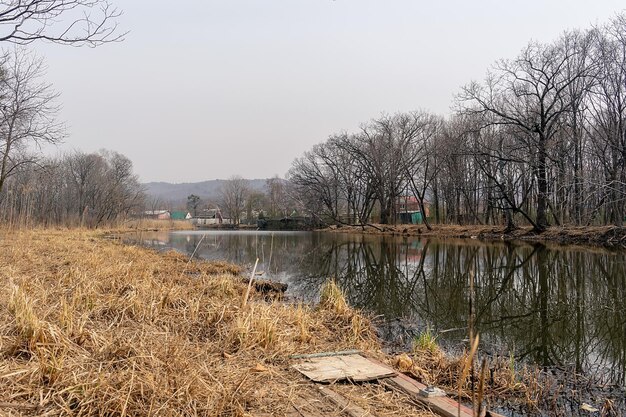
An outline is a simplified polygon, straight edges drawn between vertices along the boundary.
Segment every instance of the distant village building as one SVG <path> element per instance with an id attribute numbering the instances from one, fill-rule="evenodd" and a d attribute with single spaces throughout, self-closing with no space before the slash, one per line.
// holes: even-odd
<path id="1" fill-rule="evenodd" d="M 144 212 L 144 217 L 156 220 L 170 220 L 171 218 L 171 214 L 169 210 L 148 210 Z"/>
<path id="2" fill-rule="evenodd" d="M 172 221 L 173 220 L 188 220 L 192 219 L 192 217 L 190 213 L 186 211 L 172 211 L 170 215 Z"/>
<path id="3" fill-rule="evenodd" d="M 424 200 L 424 209 L 425 213 L 423 213 L 416 197 L 412 196 L 402 196 L 398 198 L 396 206 L 397 222 L 403 224 L 423 224 L 424 218 L 429 216 L 429 204 Z"/>
<path id="4" fill-rule="evenodd" d="M 218 209 L 207 209 L 209 210 L 204 210 L 191 219 L 193 224 L 202 226 L 205 225 L 213 225 L 225 223 L 220 210 Z"/>

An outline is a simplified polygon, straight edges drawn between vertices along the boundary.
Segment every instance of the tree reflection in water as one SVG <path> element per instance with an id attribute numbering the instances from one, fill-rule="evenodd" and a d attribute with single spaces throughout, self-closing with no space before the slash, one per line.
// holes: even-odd
<path id="1" fill-rule="evenodd" d="M 291 296 L 315 301 L 320 284 L 333 277 L 345 291 L 350 304 L 386 318 L 381 330 L 384 339 L 407 342 L 403 335 L 408 330 L 397 323 L 410 323 L 408 331 L 428 327 L 440 332 L 451 329 L 461 329 L 442 333 L 439 339 L 446 343 L 459 343 L 465 336 L 468 317 L 468 272 L 475 270 L 475 298 L 476 324 L 484 346 L 495 354 L 514 351 L 517 358 L 547 366 L 558 365 L 600 374 L 609 382 L 626 384 L 626 253 L 587 248 L 467 241 L 314 233 L 210 232 L 202 241 L 195 256 L 210 259 L 223 259 L 246 265 L 252 265 L 257 256 L 261 262 L 258 269 L 266 272 L 268 278 L 289 282 Z M 191 255 L 202 238 L 202 232 L 178 232 L 159 236 L 143 236 L 145 245 L 172 247 Z"/>

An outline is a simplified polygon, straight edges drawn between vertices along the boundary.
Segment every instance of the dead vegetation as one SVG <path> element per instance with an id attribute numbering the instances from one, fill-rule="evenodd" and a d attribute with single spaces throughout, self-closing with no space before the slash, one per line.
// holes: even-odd
<path id="1" fill-rule="evenodd" d="M 460 397 L 464 402 L 486 405 L 487 409 L 501 407 L 508 410 L 514 410 L 521 415 L 546 415 L 557 416 L 584 415 L 579 412 L 591 403 L 598 413 L 594 414 L 607 417 L 623 415 L 625 405 L 624 388 L 598 383 L 589 376 L 564 372 L 558 373 L 554 370 L 545 370 L 538 366 L 516 363 L 514 357 L 481 357 L 482 366 L 477 366 L 471 372 L 467 372 L 472 353 L 467 351 L 455 356 L 446 355 L 440 348 L 414 349 L 413 353 L 397 355 L 394 359 L 394 364 L 397 369 L 428 385 L 438 386 L 446 390 L 450 395 Z"/>
<path id="2" fill-rule="evenodd" d="M 195 228 L 191 222 L 187 220 L 161 220 L 140 218 L 142 219 L 134 219 L 126 221 L 122 226 L 124 230 L 128 229 L 142 231 L 174 230 L 194 230 Z"/>
<path id="3" fill-rule="evenodd" d="M 368 319 L 348 307 L 341 299 L 341 291 L 332 284 L 327 285 L 325 302 L 317 306 L 266 301 L 261 294 L 252 293 L 246 307 L 241 307 L 246 287 L 240 280 L 238 267 L 224 263 L 189 261 L 186 257 L 172 252 L 164 255 L 142 248 L 123 245 L 117 241 L 101 239 L 95 232 L 75 230 L 0 231 L 0 414 L 19 415 L 129 416 L 134 415 L 201 415 L 206 416 L 287 415 L 296 408 L 320 400 L 311 384 L 292 368 L 289 355 L 358 348 L 378 356 L 379 345 Z M 375 384 L 337 387 L 343 395 L 378 415 L 431 415 L 404 396 Z M 341 415 L 340 410 L 330 407 L 327 415 Z"/>

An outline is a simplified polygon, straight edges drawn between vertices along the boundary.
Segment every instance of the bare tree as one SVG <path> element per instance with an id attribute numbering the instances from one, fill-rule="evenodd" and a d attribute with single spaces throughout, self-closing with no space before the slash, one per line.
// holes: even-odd
<path id="1" fill-rule="evenodd" d="M 113 151 L 102 150 L 97 154 L 104 160 L 104 165 L 100 180 L 95 186 L 96 191 L 93 193 L 92 206 L 91 225 L 97 227 L 106 222 L 110 222 L 115 220 L 119 217 L 125 217 L 133 210 L 143 206 L 143 190 L 139 183 L 138 176 L 134 174 L 132 161 L 124 155 Z"/>
<path id="2" fill-rule="evenodd" d="M 239 176 L 234 176 L 223 182 L 219 193 L 220 197 L 220 203 L 227 216 L 232 220 L 233 224 L 240 224 L 241 214 L 245 209 L 247 200 L 250 192 L 248 181 Z"/>
<path id="3" fill-rule="evenodd" d="M 144 199 L 144 207 L 143 205 L 144 212 L 150 212 L 145 214 L 154 215 L 158 210 L 162 209 L 165 205 L 162 199 L 158 196 L 149 196 Z"/>
<path id="4" fill-rule="evenodd" d="M 96 154 L 87 154 L 76 152 L 61 159 L 60 163 L 65 169 L 64 175 L 69 179 L 68 211 L 79 217 L 81 225 L 87 225 L 91 227 L 97 227 L 105 223 L 110 223 L 127 216 L 131 211 L 140 209 L 143 205 L 143 190 L 140 185 L 137 176 L 133 173 L 132 162 L 126 157 L 116 152 L 103 150 Z"/>
<path id="5" fill-rule="evenodd" d="M 297 198 L 309 214 L 316 216 L 324 215 L 335 221 L 340 218 L 340 196 L 338 174 L 332 165 L 327 164 L 323 155 L 328 155 L 323 144 L 314 146 L 312 150 L 306 152 L 301 158 L 297 158 L 292 164 L 289 174 L 290 181 L 294 185 Z"/>
<path id="6" fill-rule="evenodd" d="M 401 194 L 405 184 L 405 155 L 414 136 L 421 126 L 405 114 L 398 114 L 393 116 L 384 115 L 363 125 L 358 135 L 354 135 L 352 140 L 346 143 L 346 148 L 351 155 L 354 163 L 359 164 L 362 171 L 368 175 L 367 180 L 372 192 L 380 207 L 380 222 L 384 224 L 395 222 L 395 208 L 398 198 Z"/>
<path id="7" fill-rule="evenodd" d="M 14 224 L 32 225 L 37 224 L 83 225 L 91 227 L 97 227 L 105 223 L 112 224 L 143 208 L 143 191 L 132 169 L 132 163 L 124 156 L 114 152 L 102 151 L 96 154 L 88 154 L 76 152 L 52 159 L 42 159 L 36 164 L 21 165 L 6 182 L 6 189 L 0 202 L 0 218 Z"/>
<path id="8" fill-rule="evenodd" d="M 426 195 L 439 171 L 436 159 L 437 145 L 436 139 L 442 134 L 443 120 L 423 112 L 415 112 L 398 118 L 398 122 L 404 131 L 410 131 L 410 143 L 403 155 L 405 159 L 402 165 L 404 169 L 408 185 L 418 202 L 424 223 L 429 230 L 432 228 L 427 219 L 425 205 Z"/>
<path id="9" fill-rule="evenodd" d="M 257 212 L 257 216 L 264 209 L 262 208 L 267 206 L 267 197 L 265 193 L 258 191 L 254 191 L 250 190 L 248 193 L 245 206 L 246 219 L 249 225 L 254 220 L 255 216 L 255 212 Z"/>
<path id="10" fill-rule="evenodd" d="M 505 218 L 506 230 L 510 231 L 515 228 L 514 217 L 516 213 L 521 214 L 534 228 L 538 228 L 533 218 L 526 207 L 534 182 L 528 180 L 527 165 L 528 155 L 525 148 L 517 143 L 515 129 L 508 126 L 493 125 L 471 132 L 476 138 L 473 146 L 467 150 L 467 154 L 472 156 L 477 167 L 486 179 L 485 187 L 490 195 L 489 202 L 491 208 L 501 210 Z"/>
<path id="11" fill-rule="evenodd" d="M 63 138 L 63 128 L 55 119 L 58 109 L 55 103 L 57 95 L 52 89 L 50 84 L 46 83 L 41 80 L 44 73 L 43 61 L 31 54 L 21 49 L 16 48 L 6 56 L 0 70 L 0 194 L 7 178 L 21 165 L 34 162 L 34 158 L 23 158 L 29 147 L 58 142 Z"/>
<path id="12" fill-rule="evenodd" d="M 276 176 L 266 180 L 265 189 L 266 189 L 268 209 L 267 209 L 269 217 L 283 217 L 288 215 L 288 208 L 289 202 L 286 189 L 287 185 L 285 180 Z"/>
<path id="13" fill-rule="evenodd" d="M 331 136 L 327 143 L 327 147 L 333 151 L 328 153 L 333 156 L 327 163 L 334 166 L 340 182 L 340 189 L 345 199 L 346 204 L 345 211 L 345 218 L 349 223 L 363 225 L 368 223 L 376 201 L 374 197 L 374 189 L 371 185 L 370 177 L 370 173 L 364 169 L 364 164 L 358 163 L 354 160 L 352 149 L 354 148 L 357 138 L 353 135 L 345 133 Z"/>
<path id="14" fill-rule="evenodd" d="M 583 217 L 584 163 L 586 116 L 588 112 L 588 103 L 589 93 L 597 81 L 598 69 L 597 60 L 592 53 L 593 44 L 598 35 L 598 30 L 590 31 L 575 31 L 567 32 L 562 36 L 561 45 L 567 51 L 577 51 L 571 54 L 565 69 L 565 78 L 574 80 L 568 87 L 566 91 L 567 97 L 566 102 L 570 104 L 570 108 L 566 115 L 566 125 L 564 131 L 566 139 L 559 142 L 564 143 L 561 164 L 565 165 L 562 170 L 564 174 L 572 167 L 571 179 L 568 184 L 564 184 L 571 193 L 571 217 L 577 224 L 581 223 Z M 585 76 L 577 76 L 581 73 Z"/>
<path id="15" fill-rule="evenodd" d="M 607 221 L 619 226 L 623 224 L 626 213 L 626 16 L 622 15 L 616 17 L 609 25 L 605 26 L 597 39 L 594 50 L 599 68 L 590 103 L 593 124 L 589 127 L 594 138 L 592 144 L 594 152 L 599 160 L 604 174 L 603 197 L 600 201 L 606 208 Z"/>
<path id="16" fill-rule="evenodd" d="M 63 44 L 97 46 L 104 43 L 118 41 L 123 38 L 124 33 L 119 33 L 117 19 L 122 13 L 107 0 L 2 0 L 0 4 L 0 42 L 9 42 L 19 44 L 27 44 L 40 40 L 48 41 Z"/>
<path id="17" fill-rule="evenodd" d="M 93 201 L 93 193 L 97 191 L 95 188 L 104 162 L 100 156 L 95 154 L 85 154 L 80 152 L 76 152 L 72 155 L 67 156 L 64 159 L 67 173 L 65 174 L 74 188 L 75 201 L 77 212 L 76 214 L 80 217 L 80 225 L 83 226 L 85 222 L 85 217 L 88 213 L 88 201 Z"/>
<path id="18" fill-rule="evenodd" d="M 299 198 L 308 211 L 336 222 L 368 223 L 378 206 L 381 224 L 393 221 L 398 198 L 411 190 L 425 212 L 424 199 L 432 199 L 435 222 L 506 224 L 508 230 L 516 228 L 516 218 L 530 225 L 539 233 L 552 224 L 611 224 L 622 226 L 626 217 L 626 14 L 615 16 L 608 24 L 587 30 L 565 32 L 553 42 L 544 44 L 530 42 L 515 59 L 498 61 L 483 83 L 471 83 L 459 94 L 459 111 L 447 120 L 419 112 L 384 115 L 366 123 L 356 133 L 340 132 L 312 149 L 293 163 L 290 178 Z"/>
<path id="19" fill-rule="evenodd" d="M 578 68 L 568 72 L 568 64 L 576 54 L 581 54 L 579 49 L 568 50 L 556 44 L 546 45 L 531 42 L 515 60 L 502 60 L 489 75 L 485 86 L 473 82 L 464 88 L 460 98 L 466 107 L 464 111 L 470 114 L 484 114 L 488 123 L 510 126 L 518 130 L 517 139 L 530 149 L 533 174 L 537 183 L 536 216 L 535 229 L 540 232 L 548 226 L 548 165 L 550 161 L 549 151 L 563 122 L 564 114 L 571 109 L 567 93 L 571 86 L 581 77 L 586 77 L 587 67 Z"/>

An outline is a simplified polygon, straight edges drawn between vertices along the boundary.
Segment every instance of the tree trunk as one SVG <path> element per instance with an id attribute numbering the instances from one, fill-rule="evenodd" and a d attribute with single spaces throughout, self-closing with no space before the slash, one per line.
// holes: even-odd
<path id="1" fill-rule="evenodd" d="M 536 224 L 535 228 L 537 232 L 543 232 L 549 225 L 547 218 L 547 201 L 548 187 L 546 162 L 547 160 L 545 138 L 540 137 L 537 166 L 537 178 L 538 186 Z"/>
<path id="2" fill-rule="evenodd" d="M 380 223 L 383 224 L 389 224 L 390 216 L 390 211 L 387 203 L 381 203 L 380 219 Z"/>

